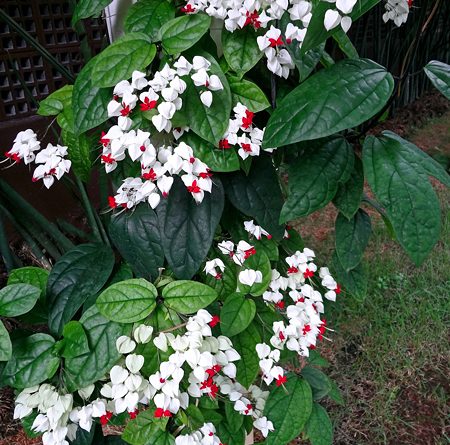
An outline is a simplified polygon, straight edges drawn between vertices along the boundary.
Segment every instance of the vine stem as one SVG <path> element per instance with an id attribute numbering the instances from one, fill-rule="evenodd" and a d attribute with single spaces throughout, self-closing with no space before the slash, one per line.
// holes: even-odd
<path id="1" fill-rule="evenodd" d="M 162 333 L 164 333 L 171 332 L 186 326 L 187 324 L 187 322 L 184 322 L 184 323 L 174 326 L 165 330 L 160 331 L 159 334 Z"/>

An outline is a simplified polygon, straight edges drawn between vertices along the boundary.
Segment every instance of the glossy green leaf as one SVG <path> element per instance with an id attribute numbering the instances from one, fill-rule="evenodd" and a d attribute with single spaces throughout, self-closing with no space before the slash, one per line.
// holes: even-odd
<path id="1" fill-rule="evenodd" d="M 102 315 L 111 321 L 115 321 L 121 323 L 130 323 L 140 321 L 147 317 L 156 308 L 156 303 L 157 291 L 154 285 L 144 279 L 131 279 L 114 284 L 103 291 L 97 299 L 96 305 Z"/>
<path id="2" fill-rule="evenodd" d="M 188 145 L 192 147 L 195 157 L 199 158 L 202 162 L 206 163 L 213 172 L 230 172 L 239 170 L 240 166 L 238 155 L 235 149 L 222 150 L 215 147 L 210 143 L 201 138 L 193 132 L 188 132 L 183 138 Z"/>
<path id="3" fill-rule="evenodd" d="M 197 204 L 187 190 L 182 181 L 176 178 L 168 197 L 161 202 L 157 208 L 162 243 L 168 263 L 178 278 L 187 279 L 192 277 L 198 270 L 205 258 L 211 246 L 216 228 L 221 218 L 224 202 L 224 195 L 221 183 L 215 178 L 211 194 L 206 193 L 201 204 Z"/>
<path id="4" fill-rule="evenodd" d="M 72 163 L 71 168 L 75 175 L 83 181 L 88 182 L 90 178 L 90 174 L 93 163 L 93 156 L 95 145 L 93 142 L 93 138 L 88 136 L 85 134 L 75 135 L 73 132 L 63 129 L 61 133 L 64 144 L 68 147 L 68 157 Z"/>
<path id="5" fill-rule="evenodd" d="M 167 0 L 139 0 L 138 2 L 133 4 L 129 9 L 124 24 L 124 28 L 127 33 L 134 32 L 142 32 L 149 36 L 149 37 L 152 42 L 156 42 L 161 40 L 161 27 L 167 22 L 173 19 L 175 16 L 176 9 L 174 4 Z"/>
<path id="6" fill-rule="evenodd" d="M 266 440 L 266 445 L 284 445 L 299 436 L 305 425 L 312 411 L 312 393 L 309 385 L 303 378 L 290 374 L 285 384 L 272 390 L 269 395 L 264 410 L 264 415 L 273 422 L 274 427 L 274 431 L 270 432 Z"/>
<path id="7" fill-rule="evenodd" d="M 251 111 L 255 113 L 262 111 L 271 106 L 264 92 L 254 83 L 247 80 L 232 76 L 228 76 L 228 80 L 232 96 L 232 103 L 234 107 L 239 102 L 246 106 Z"/>
<path id="8" fill-rule="evenodd" d="M 78 0 L 74 9 L 72 19 L 72 26 L 74 26 L 79 20 L 91 17 L 95 17 L 99 16 L 102 11 L 110 4 L 112 0 Z"/>
<path id="9" fill-rule="evenodd" d="M 284 227 L 279 222 L 281 208 L 283 204 L 283 200 L 277 174 L 270 157 L 266 156 L 261 156 L 254 159 L 249 175 L 246 175 L 242 172 L 233 173 L 222 177 L 227 195 L 232 204 L 243 213 L 256 219 L 256 222 L 272 235 L 276 239 L 281 239 L 284 232 Z"/>
<path id="10" fill-rule="evenodd" d="M 363 158 L 365 174 L 370 185 L 378 200 L 384 208 L 387 215 L 392 223 L 397 239 L 413 261 L 418 265 L 422 263 L 440 237 L 440 212 L 439 201 L 428 179 L 428 175 L 436 176 L 439 180 L 448 182 L 448 176 L 439 164 L 420 151 L 412 144 L 391 133 L 384 133 L 380 139 L 370 136 L 366 138 L 363 149 Z"/>
<path id="11" fill-rule="evenodd" d="M 314 403 L 312 409 L 310 417 L 306 425 L 306 434 L 312 445 L 332 445 L 333 441 L 333 427 L 330 419 L 326 410 L 322 406 L 317 403 Z"/>
<path id="12" fill-rule="evenodd" d="M 348 59 L 339 62 L 327 69 L 323 69 L 306 80 L 287 95 L 281 102 L 268 121 L 264 136 L 263 147 L 267 148 L 283 146 L 301 141 L 322 138 L 361 124 L 376 114 L 385 104 L 392 93 L 394 84 L 392 76 L 381 66 L 370 60 L 364 59 L 352 60 Z"/>
<path id="13" fill-rule="evenodd" d="M 173 19 L 162 25 L 160 32 L 163 47 L 168 54 L 178 54 L 190 48 L 199 41 L 202 36 L 209 30 L 211 19 L 207 14 L 199 13 L 201 14 L 186 15 Z"/>
<path id="14" fill-rule="evenodd" d="M 35 286 L 27 284 L 12 284 L 5 287 L 0 290 L 0 316 L 7 317 L 15 317 L 29 312 L 35 305 L 41 293 L 40 289 Z"/>
<path id="15" fill-rule="evenodd" d="M 246 295 L 239 293 L 234 293 L 227 297 L 221 309 L 220 316 L 221 323 L 220 325 L 222 334 L 228 337 L 231 337 L 238 334 L 246 329 L 253 320 L 256 313 L 256 307 L 254 301 L 244 296 Z"/>
<path id="16" fill-rule="evenodd" d="M 318 2 L 314 5 L 313 14 L 310 23 L 309 22 L 307 33 L 302 44 L 302 50 L 305 52 L 316 47 L 323 42 L 329 37 L 340 30 L 342 30 L 340 26 L 328 31 L 324 28 L 324 19 L 326 11 L 331 8 L 335 10 L 334 6 L 326 2 Z M 381 1 L 379 0 L 358 0 L 357 4 L 354 6 L 353 10 L 349 15 L 352 19 L 353 22 L 363 15 Z"/>
<path id="17" fill-rule="evenodd" d="M 437 61 L 431 61 L 423 68 L 426 74 L 433 84 L 446 98 L 450 100 L 450 65 Z"/>
<path id="18" fill-rule="evenodd" d="M 164 264 L 164 254 L 159 230 L 158 219 L 155 211 L 146 204 L 138 205 L 132 212 L 124 212 L 112 216 L 109 227 L 109 232 L 111 239 L 123 258 L 131 265 L 136 276 L 145 278 L 150 280 L 158 278 L 159 270 Z"/>
<path id="19" fill-rule="evenodd" d="M 246 436 L 245 431 L 242 427 L 236 431 L 232 431 L 231 427 L 227 423 L 223 422 L 218 425 L 217 434 L 223 444 L 230 445 L 245 445 L 245 438 Z"/>
<path id="20" fill-rule="evenodd" d="M 261 250 L 257 250 L 256 254 L 251 256 L 245 260 L 244 264 L 241 270 L 238 274 L 238 288 L 240 292 L 246 293 L 250 294 L 254 296 L 258 296 L 262 295 L 269 285 L 271 280 L 271 266 L 270 261 L 265 252 Z M 244 284 L 239 281 L 239 273 L 246 269 L 250 269 L 262 272 L 262 280 L 260 283 L 256 282 L 250 286 L 251 285 Z"/>
<path id="21" fill-rule="evenodd" d="M 225 59 L 231 69 L 239 75 L 240 77 L 252 68 L 262 58 L 263 53 L 259 48 L 257 42 L 257 35 L 255 31 L 250 25 L 241 29 L 231 32 L 222 32 L 222 46 Z"/>
<path id="22" fill-rule="evenodd" d="M 120 336 L 124 334 L 124 327 L 114 322 L 109 321 L 100 314 L 95 304 L 89 308 L 83 315 L 80 320 L 81 323 L 87 336 L 90 351 L 86 353 L 76 357 L 66 359 L 65 363 L 66 377 L 66 384 L 71 392 L 95 382 L 105 376 L 121 356 L 116 349 L 116 339 Z"/>
<path id="23" fill-rule="evenodd" d="M 132 445 L 175 445 L 175 440 L 172 435 L 162 429 L 155 423 L 155 419 L 151 410 L 141 412 L 135 419 L 128 422 L 122 435 L 123 440 Z"/>
<path id="24" fill-rule="evenodd" d="M 133 71 L 138 70 L 144 70 L 152 61 L 156 54 L 156 47 L 151 42 L 147 35 L 143 33 L 130 33 L 121 37 L 115 41 L 98 55 L 95 58 L 95 64 L 92 70 L 92 82 L 100 87 L 108 87 L 116 85 L 119 81 L 131 78 Z"/>
<path id="25" fill-rule="evenodd" d="M 73 87 L 72 104 L 74 117 L 73 122 L 73 130 L 75 134 L 80 134 L 105 122 L 108 118 L 107 106 L 112 96 L 112 91 L 109 89 L 99 88 L 99 85 L 93 81 L 92 76 L 93 69 L 96 63 L 96 58 L 93 58 L 85 65 L 77 77 Z"/>
<path id="26" fill-rule="evenodd" d="M 246 330 L 233 337 L 233 346 L 242 358 L 236 362 L 237 374 L 236 379 L 247 389 L 255 380 L 259 372 L 259 359 L 255 349 L 257 344 L 261 342 L 261 338 L 257 328 L 256 328 L 255 323 L 251 323 Z"/>
<path id="27" fill-rule="evenodd" d="M 84 244 L 74 248 L 61 257 L 55 264 L 49 276 L 47 290 L 47 296 L 50 310 L 49 315 L 49 328 L 53 333 L 61 334 L 65 323 L 70 321 L 89 296 L 95 295 L 101 289 L 108 279 L 112 271 L 114 263 L 114 255 L 109 247 L 92 244 Z"/>
<path id="28" fill-rule="evenodd" d="M 362 262 L 352 270 L 346 271 L 344 267 L 340 263 L 340 262 L 335 252 L 332 261 L 333 267 L 336 273 L 336 280 L 340 283 L 343 290 L 349 293 L 358 300 L 362 301 L 365 297 L 367 293 L 368 279 L 368 273 L 366 265 Z"/>
<path id="29" fill-rule="evenodd" d="M 189 127 L 198 135 L 215 146 L 218 146 L 218 143 L 222 138 L 228 127 L 231 108 L 231 94 L 227 79 L 223 73 L 219 65 L 211 55 L 205 52 L 197 51 L 196 54 L 207 58 L 211 64 L 208 75 L 217 75 L 220 79 L 224 89 L 212 92 L 213 98 L 211 106 L 207 107 L 201 102 L 200 95 L 205 89 L 195 86 L 191 78 L 186 76 L 187 89 L 185 93 L 186 99 L 184 102 L 186 115 L 189 116 Z M 200 17 L 200 15 L 192 15 L 186 17 Z"/>
<path id="30" fill-rule="evenodd" d="M 345 401 L 339 388 L 336 383 L 332 380 L 330 380 L 331 385 L 331 389 L 327 394 L 329 398 L 339 405 L 344 405 Z"/>
<path id="31" fill-rule="evenodd" d="M 284 222 L 302 216 L 306 216 L 328 204 L 335 195 L 339 184 L 347 181 L 353 167 L 354 157 L 352 147 L 345 139 L 337 138 L 317 145 L 313 145 L 307 150 L 294 162 L 290 165 L 289 176 L 289 194 L 281 212 L 280 221 Z"/>
<path id="32" fill-rule="evenodd" d="M 38 287 L 41 291 L 41 293 L 45 295 L 47 282 L 49 274 L 48 270 L 37 267 L 28 266 L 23 268 L 14 269 L 10 272 L 7 283 L 8 285 L 21 283 L 28 284 Z"/>
<path id="33" fill-rule="evenodd" d="M 66 85 L 61 88 L 55 91 L 48 96 L 43 100 L 39 102 L 39 107 L 36 113 L 42 116 L 53 116 L 57 115 L 62 112 L 65 106 L 69 103 L 71 103 L 72 92 L 73 90 L 73 85 Z"/>
<path id="34" fill-rule="evenodd" d="M 205 284 L 193 281 L 183 280 L 179 280 L 177 281 L 173 281 L 163 288 L 162 295 L 165 305 L 170 309 L 183 314 L 191 314 L 207 306 L 217 299 L 217 292 L 213 289 Z"/>
<path id="35" fill-rule="evenodd" d="M 301 374 L 313 389 L 313 396 L 315 400 L 323 397 L 328 394 L 331 389 L 331 381 L 323 372 L 316 368 L 311 366 L 307 366 L 302 369 Z"/>
<path id="36" fill-rule="evenodd" d="M 0 362 L 8 361 L 11 357 L 12 351 L 12 346 L 8 331 L 6 329 L 2 321 L 0 319 Z"/>
<path id="37" fill-rule="evenodd" d="M 338 214 L 335 227 L 336 241 L 336 252 L 339 258 L 341 265 L 348 271 L 355 268 L 361 261 L 372 231 L 370 216 L 364 210 L 359 209 L 353 217 L 349 220 L 340 213 Z"/>
<path id="38" fill-rule="evenodd" d="M 89 352 L 89 348 L 87 336 L 81 323 L 77 321 L 73 320 L 66 324 L 63 329 L 64 345 L 63 356 L 66 358 L 72 358 Z"/>
<path id="39" fill-rule="evenodd" d="M 345 183 L 341 183 L 338 185 L 338 189 L 334 198 L 332 199 L 334 204 L 347 219 L 351 219 L 357 211 L 360 205 L 364 190 L 364 178 L 363 165 L 361 160 L 358 156 L 354 156 L 354 166 L 349 178 Z"/>
<path id="40" fill-rule="evenodd" d="M 18 389 L 21 389 L 37 385 L 50 378 L 54 375 L 59 365 L 59 359 L 53 352 L 55 341 L 50 335 L 39 333 L 27 337 L 23 337 L 13 342 L 12 355 L 3 371 L 2 378 L 2 383 Z"/>

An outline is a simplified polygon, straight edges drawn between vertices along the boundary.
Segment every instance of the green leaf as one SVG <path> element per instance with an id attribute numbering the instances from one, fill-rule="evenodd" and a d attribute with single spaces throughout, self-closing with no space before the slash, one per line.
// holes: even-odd
<path id="1" fill-rule="evenodd" d="M 234 409 L 234 402 L 225 401 L 224 403 L 225 409 L 225 413 L 227 422 L 227 426 L 230 432 L 237 433 L 241 429 L 244 420 L 244 416 Z M 225 438 L 220 437 L 222 441 Z"/>
<path id="2" fill-rule="evenodd" d="M 247 176 L 242 172 L 238 172 L 222 176 L 227 195 L 233 206 L 243 213 L 256 219 L 257 223 L 270 233 L 274 239 L 281 239 L 284 232 L 284 227 L 279 224 L 280 212 L 283 204 L 283 200 L 277 174 L 270 157 L 266 156 L 259 156 L 253 160 L 252 168 Z"/>
<path id="3" fill-rule="evenodd" d="M 185 414 L 186 414 L 189 420 L 189 427 L 193 430 L 197 430 L 201 428 L 204 424 L 205 423 L 205 419 L 203 415 L 201 410 L 195 405 L 194 404 L 190 404 L 185 410 Z"/>
<path id="4" fill-rule="evenodd" d="M 315 400 L 319 399 L 323 397 L 329 393 L 331 389 L 331 381 L 323 372 L 318 369 L 311 366 L 307 366 L 302 369 L 301 374 L 313 389 L 313 395 Z"/>
<path id="5" fill-rule="evenodd" d="M 383 136 L 389 139 L 391 144 L 395 143 L 391 141 L 397 142 L 397 147 L 402 153 L 407 151 L 408 161 L 418 170 L 423 170 L 427 175 L 432 176 L 448 187 L 450 187 L 450 175 L 440 163 L 435 160 L 414 144 L 389 131 L 383 131 Z"/>
<path id="6" fill-rule="evenodd" d="M 256 307 L 254 301 L 245 297 L 245 295 L 240 293 L 234 293 L 227 297 L 221 309 L 220 316 L 222 334 L 228 337 L 231 337 L 245 330 L 255 317 L 256 311 Z"/>
<path id="7" fill-rule="evenodd" d="M 363 156 L 364 168 L 367 179 L 374 193 L 384 209 L 393 226 L 397 239 L 413 261 L 418 265 L 422 263 L 440 237 L 440 212 L 439 201 L 428 179 L 428 175 L 438 176 L 444 180 L 448 178 L 439 165 L 425 155 L 419 153 L 417 147 L 390 133 L 386 133 L 380 139 L 370 136 L 366 138 L 363 149 Z"/>
<path id="8" fill-rule="evenodd" d="M 72 26 L 74 26 L 79 20 L 91 17 L 95 17 L 99 16 L 103 9 L 110 4 L 112 0 L 78 0 L 74 9 L 72 19 Z"/>
<path id="9" fill-rule="evenodd" d="M 121 80 L 129 79 L 135 70 L 144 70 L 152 61 L 156 54 L 156 48 L 144 33 L 130 33 L 121 37 L 115 41 L 98 55 L 95 58 L 95 64 L 92 70 L 92 82 L 100 87 L 108 87 L 116 85 Z"/>
<path id="10" fill-rule="evenodd" d="M 317 350 L 310 350 L 308 359 L 308 363 L 311 365 L 318 366 L 327 367 L 331 364 L 324 358 L 323 358 Z"/>
<path id="11" fill-rule="evenodd" d="M 206 163 L 211 170 L 215 172 L 230 172 L 239 170 L 240 166 L 239 159 L 236 151 L 233 149 L 222 150 L 215 147 L 210 143 L 204 140 L 194 133 L 189 131 L 183 138 L 188 145 L 192 147 L 195 157 L 199 158 L 202 162 Z"/>
<path id="12" fill-rule="evenodd" d="M 63 357 L 68 358 L 72 358 L 89 352 L 89 348 L 88 341 L 86 334 L 81 323 L 77 321 L 71 321 L 65 325 L 63 330 L 64 344 Z"/>
<path id="13" fill-rule="evenodd" d="M 370 60 L 364 59 L 352 60 L 348 59 L 339 62 L 329 68 L 320 70 L 297 87 L 284 98 L 271 116 L 266 127 L 263 144 L 263 148 L 278 147 L 306 140 L 322 138 L 361 124 L 376 114 L 385 104 L 392 93 L 394 84 L 392 76 L 381 66 Z"/>
<path id="14" fill-rule="evenodd" d="M 165 305 L 169 308 L 183 314 L 190 314 L 196 312 L 200 309 L 204 308 L 216 300 L 218 296 L 216 291 L 205 284 L 193 281 L 183 280 L 179 280 L 177 281 L 173 281 L 163 288 L 162 295 Z"/>
<path id="15" fill-rule="evenodd" d="M 361 160 L 358 156 L 354 156 L 354 166 L 349 179 L 344 183 L 339 184 L 337 192 L 333 200 L 334 204 L 347 219 L 351 219 L 357 211 L 360 205 L 364 190 L 364 178 L 363 165 Z"/>
<path id="16" fill-rule="evenodd" d="M 336 273 L 337 280 L 341 283 L 344 290 L 348 292 L 359 300 L 362 301 L 365 297 L 367 293 L 368 277 L 367 269 L 363 261 L 352 270 L 346 271 L 344 267 L 341 264 L 335 252 L 332 261 L 333 267 Z"/>
<path id="17" fill-rule="evenodd" d="M 186 76 L 187 89 L 185 93 L 186 100 L 183 102 L 187 116 L 189 116 L 189 127 L 198 135 L 216 147 L 228 128 L 231 109 L 231 94 L 227 79 L 220 67 L 213 57 L 208 53 L 201 51 L 197 51 L 196 54 L 205 57 L 211 64 L 208 74 L 218 76 L 223 86 L 223 90 L 213 91 L 213 101 L 209 109 L 201 102 L 200 95 L 204 90 L 204 88 L 195 86 L 191 78 Z M 202 17 L 199 15 L 185 16 L 188 17 Z"/>
<path id="18" fill-rule="evenodd" d="M 332 445 L 333 441 L 333 429 L 331 421 L 326 410 L 322 406 L 317 403 L 314 403 L 312 409 L 310 417 L 306 425 L 306 434 L 312 445 Z"/>
<path id="19" fill-rule="evenodd" d="M 246 330 L 233 337 L 233 346 L 242 358 L 236 363 L 237 373 L 236 379 L 247 389 L 255 380 L 259 372 L 259 359 L 255 349 L 257 344 L 261 342 L 261 338 L 257 328 L 256 328 L 255 323 L 251 323 Z"/>
<path id="20" fill-rule="evenodd" d="M 101 314 L 111 321 L 115 321 L 121 323 L 130 323 L 140 321 L 147 317 L 156 307 L 156 303 L 157 291 L 154 285 L 144 279 L 141 278 L 137 279 L 131 279 L 114 284 L 103 291 L 97 299 L 96 304 Z"/>
<path id="21" fill-rule="evenodd" d="M 101 315 L 95 305 L 89 308 L 83 315 L 80 320 L 88 339 L 88 342 L 90 351 L 82 355 L 75 357 L 66 359 L 65 363 L 66 377 L 66 384 L 71 392 L 95 382 L 103 377 L 108 372 L 121 356 L 116 349 L 116 339 L 120 336 L 124 334 L 124 327 L 108 320 Z"/>
<path id="22" fill-rule="evenodd" d="M 232 102 L 234 107 L 239 102 L 246 106 L 251 111 L 255 113 L 262 111 L 271 106 L 264 92 L 254 83 L 247 80 L 232 76 L 227 76 L 232 96 Z"/>
<path id="23" fill-rule="evenodd" d="M 345 139 L 337 138 L 328 141 L 317 146 L 313 144 L 295 161 L 291 164 L 289 172 L 289 194 L 281 212 L 280 221 L 287 221 L 302 216 L 306 216 L 328 204 L 335 195 L 337 191 L 339 183 L 346 181 L 353 167 L 354 157 L 352 147 Z"/>
<path id="24" fill-rule="evenodd" d="M 56 262 L 48 278 L 47 295 L 50 310 L 49 315 L 49 329 L 56 334 L 61 334 L 65 323 L 70 321 L 89 296 L 95 295 L 101 289 L 108 279 L 112 271 L 114 263 L 114 255 L 110 248 L 101 245 L 89 244 L 84 244 L 71 249 Z"/>
<path id="25" fill-rule="evenodd" d="M 59 114 L 67 105 L 71 103 L 72 92 L 73 90 L 73 85 L 66 85 L 61 88 L 55 91 L 43 100 L 39 102 L 39 107 L 36 113 L 42 116 L 54 116 Z"/>
<path id="26" fill-rule="evenodd" d="M 256 254 L 251 256 L 247 259 L 245 261 L 242 268 L 242 272 L 245 269 L 250 269 L 262 272 L 262 282 L 258 283 L 255 282 L 254 284 L 250 286 L 242 283 L 239 280 L 239 274 L 238 277 L 238 287 L 239 291 L 247 294 L 248 293 L 254 296 L 259 296 L 263 294 L 268 287 L 270 283 L 271 279 L 271 270 L 272 270 L 269 258 L 267 256 L 262 250 L 257 250 Z"/>
<path id="27" fill-rule="evenodd" d="M 46 288 L 49 272 L 45 269 L 40 268 L 36 267 L 28 266 L 12 270 L 9 275 L 7 284 L 9 285 L 23 283 L 32 285 L 40 289 L 42 294 L 45 295 Z"/>
<path id="28" fill-rule="evenodd" d="M 426 74 L 432 83 L 446 98 L 450 100 L 450 65 L 437 61 L 431 61 L 423 68 Z"/>
<path id="29" fill-rule="evenodd" d="M 221 422 L 218 427 L 217 434 L 223 444 L 230 445 L 244 445 L 245 441 L 246 434 L 244 428 L 240 428 L 239 430 L 234 432 L 226 422 Z"/>
<path id="30" fill-rule="evenodd" d="M 168 54 L 178 54 L 190 48 L 201 39 L 201 37 L 209 30 L 211 19 L 208 15 L 201 13 L 197 14 L 180 16 L 167 22 L 161 27 L 160 34 L 163 47 Z"/>
<path id="31" fill-rule="evenodd" d="M 341 50 L 348 58 L 353 59 L 358 59 L 359 55 L 357 51 L 349 37 L 342 29 L 338 29 L 333 35 L 333 37 L 338 44 Z"/>
<path id="32" fill-rule="evenodd" d="M 166 23 L 175 17 L 176 8 L 172 3 L 166 0 L 140 0 L 130 7 L 124 23 L 124 28 L 127 33 L 134 32 L 142 32 L 149 36 L 149 37 L 152 42 L 156 42 L 161 40 L 161 27 Z"/>
<path id="33" fill-rule="evenodd" d="M 74 119 L 73 120 L 73 130 L 75 134 L 80 134 L 105 122 L 108 118 L 107 106 L 112 96 L 112 91 L 109 89 L 102 89 L 93 81 L 92 76 L 93 69 L 96 64 L 96 58 L 93 58 L 85 65 L 77 77 L 73 88 L 72 103 Z"/>
<path id="34" fill-rule="evenodd" d="M 146 203 L 138 206 L 131 212 L 124 212 L 112 216 L 109 227 L 109 232 L 111 239 L 123 258 L 129 263 L 137 276 L 149 279 L 157 279 L 159 272 L 159 268 L 163 267 L 164 263 L 164 255 L 158 223 L 158 219 L 156 213 Z"/>
<path id="35" fill-rule="evenodd" d="M 303 379 L 295 375 L 290 374 L 285 384 L 272 390 L 269 395 L 264 410 L 264 415 L 273 422 L 274 427 L 274 431 L 270 432 L 266 440 L 266 445 L 284 445 L 299 436 L 305 425 L 309 417 L 312 410 L 312 393 L 309 384 Z"/>
<path id="36" fill-rule="evenodd" d="M 12 351 L 12 346 L 8 331 L 6 329 L 2 321 L 0 319 L 0 362 L 8 361 L 11 357 Z"/>
<path id="37" fill-rule="evenodd" d="M 15 317 L 29 312 L 35 305 L 41 293 L 40 289 L 35 286 L 27 284 L 13 284 L 7 286 L 0 290 L 0 316 L 7 317 Z"/>
<path id="38" fill-rule="evenodd" d="M 341 265 L 348 271 L 355 268 L 361 261 L 372 231 L 370 216 L 364 210 L 359 209 L 355 215 L 349 220 L 339 212 L 336 221 L 335 231 L 336 251 Z"/>
<path id="39" fill-rule="evenodd" d="M 27 337 L 23 337 L 13 342 L 12 352 L 12 356 L 3 371 L 2 378 L 2 383 L 18 389 L 21 389 L 37 385 L 50 378 L 54 375 L 59 365 L 60 360 L 53 352 L 55 341 L 50 335 L 39 333 Z"/>
<path id="40" fill-rule="evenodd" d="M 257 42 L 257 35 L 255 31 L 252 27 L 248 26 L 243 29 L 239 29 L 233 32 L 222 32 L 222 46 L 225 59 L 231 69 L 237 73 L 239 77 L 241 77 L 254 66 L 262 58 L 263 53 L 259 48 Z"/>
<path id="41" fill-rule="evenodd" d="M 71 167 L 76 176 L 85 182 L 89 181 L 91 171 L 93 162 L 92 159 L 92 153 L 93 139 L 85 134 L 76 135 L 72 132 L 64 128 L 61 133 L 64 144 L 68 147 L 68 157 L 72 163 Z"/>
<path id="42" fill-rule="evenodd" d="M 327 395 L 331 399 L 336 403 L 339 405 L 344 405 L 345 401 L 338 386 L 337 385 L 333 380 L 330 380 L 331 385 L 331 389 Z"/>
<path id="43" fill-rule="evenodd" d="M 132 445 L 174 445 L 175 441 L 172 435 L 167 432 L 162 430 L 155 422 L 152 410 L 140 412 L 137 417 L 127 423 L 122 435 L 122 439 Z"/>
<path id="44" fill-rule="evenodd" d="M 328 31 L 324 28 L 324 19 L 326 11 L 332 7 L 331 5 L 325 2 L 318 2 L 314 4 L 313 13 L 305 38 L 302 44 L 302 50 L 305 52 L 315 47 L 325 41 L 329 37 L 340 30 L 342 30 L 340 26 Z M 352 13 L 349 15 L 354 22 L 377 4 L 381 0 L 359 0 L 353 9 Z"/>
<path id="45" fill-rule="evenodd" d="M 211 195 L 207 192 L 201 204 L 196 204 L 194 200 L 180 179 L 176 177 L 174 183 L 167 199 L 163 199 L 157 208 L 162 243 L 167 261 L 177 277 L 185 279 L 191 278 L 198 270 L 205 258 L 211 246 L 216 228 L 221 218 L 224 202 L 224 195 L 222 186 L 219 180 L 215 179 Z"/>

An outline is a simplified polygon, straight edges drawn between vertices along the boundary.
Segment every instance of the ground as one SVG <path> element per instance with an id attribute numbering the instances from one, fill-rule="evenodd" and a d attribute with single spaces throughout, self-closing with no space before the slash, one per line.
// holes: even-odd
<path id="1" fill-rule="evenodd" d="M 367 252 L 367 260 L 370 265 L 369 293 L 364 301 L 358 301 L 346 294 L 337 303 L 329 305 L 328 322 L 335 331 L 331 336 L 332 343 L 328 343 L 320 350 L 331 362 L 328 371 L 338 384 L 345 399 L 345 406 L 339 406 L 326 402 L 335 427 L 335 445 L 442 445 L 450 443 L 450 432 L 445 423 L 449 416 L 448 397 L 449 392 L 448 365 L 450 357 L 448 350 L 449 326 L 448 322 L 449 306 L 447 302 L 450 291 L 450 192 L 434 181 L 443 207 L 443 223 L 442 238 L 426 262 L 419 269 L 413 265 L 396 243 L 389 239 L 381 221 L 375 221 L 373 237 Z M 449 103 L 433 93 L 397 114 L 395 118 L 383 123 L 382 128 L 392 130 L 408 138 L 430 154 L 443 161 L 450 158 L 450 118 Z M 335 208 L 332 205 L 296 223 L 308 246 L 314 248 L 325 263 L 333 250 Z M 40 441 L 28 441 L 22 432 L 15 434 L 17 430 L 11 420 L 11 391 L 3 390 L 0 394 L 0 445 L 29 445 Z"/>

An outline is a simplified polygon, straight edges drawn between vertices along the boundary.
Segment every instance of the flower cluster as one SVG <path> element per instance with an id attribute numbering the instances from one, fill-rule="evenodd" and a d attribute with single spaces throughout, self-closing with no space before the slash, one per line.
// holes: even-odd
<path id="1" fill-rule="evenodd" d="M 227 31 L 232 32 L 250 26 L 255 29 L 266 28 L 271 24 L 270 29 L 262 36 L 258 37 L 258 46 L 267 58 L 267 66 L 270 71 L 279 76 L 287 78 L 290 70 L 294 67 L 291 56 L 285 47 L 296 41 L 300 46 L 306 34 L 307 28 L 312 16 L 312 2 L 305 0 L 227 0 L 223 1 L 215 0 L 188 0 L 182 11 L 190 14 L 202 11 L 213 17 L 224 20 L 224 25 Z M 285 13 L 289 15 L 291 21 L 287 25 L 283 39 L 281 30 L 272 25 L 280 20 Z"/>
<path id="2" fill-rule="evenodd" d="M 37 140 L 37 136 L 31 128 L 18 133 L 14 141 L 13 147 L 9 151 L 5 153 L 6 158 L 12 160 L 15 164 L 23 161 L 26 166 L 34 161 L 37 166 L 33 174 L 33 181 L 43 180 L 45 187 L 49 188 L 53 185 L 55 178 L 59 180 L 64 174 L 69 172 L 71 165 L 71 161 L 67 159 L 68 149 L 66 146 L 48 144 L 46 148 L 41 150 L 41 143 Z"/>
<path id="3" fill-rule="evenodd" d="M 192 433 L 178 436 L 175 440 L 175 445 L 224 445 L 216 435 L 216 429 L 212 423 L 205 423 L 199 430 Z"/>
<path id="4" fill-rule="evenodd" d="M 335 4 L 336 9 L 329 8 L 326 12 L 324 18 L 324 25 L 326 30 L 328 31 L 335 28 L 340 25 L 342 29 L 346 32 L 350 29 L 352 22 L 352 18 L 348 15 L 352 13 L 353 9 L 357 2 L 357 0 L 326 0 L 327 2 Z"/>
<path id="5" fill-rule="evenodd" d="M 399 27 L 406 22 L 413 2 L 412 0 L 386 0 L 385 7 L 386 11 L 383 15 L 383 20 L 385 23 L 391 20 Z"/>
<path id="6" fill-rule="evenodd" d="M 241 158 L 245 160 L 248 156 L 259 156 L 265 129 L 259 129 L 253 124 L 254 113 L 242 104 L 239 101 L 233 109 L 234 115 L 232 119 L 230 118 L 227 130 L 223 137 L 219 142 L 219 148 L 223 150 L 230 149 L 237 145 L 239 146 L 238 153 Z M 271 152 L 274 149 L 265 149 L 265 151 Z"/>
<path id="7" fill-rule="evenodd" d="M 77 424 L 84 429 L 90 431 L 92 424 L 92 418 L 105 415 L 106 409 L 104 402 L 100 400 L 95 401 L 85 407 L 73 410 L 74 399 L 72 394 L 60 394 L 55 387 L 49 384 L 42 384 L 37 386 L 24 389 L 17 397 L 14 413 L 14 419 L 22 419 L 26 417 L 36 410 L 37 414 L 31 426 L 31 430 L 37 433 L 43 433 L 42 439 L 43 445 L 68 445 L 66 437 L 70 440 L 74 440 L 76 436 Z M 94 385 L 77 391 L 82 398 L 88 398 L 94 389 Z M 69 420 L 76 419 L 76 423 L 70 423 Z M 89 411 L 89 415 L 84 415 Z"/>

